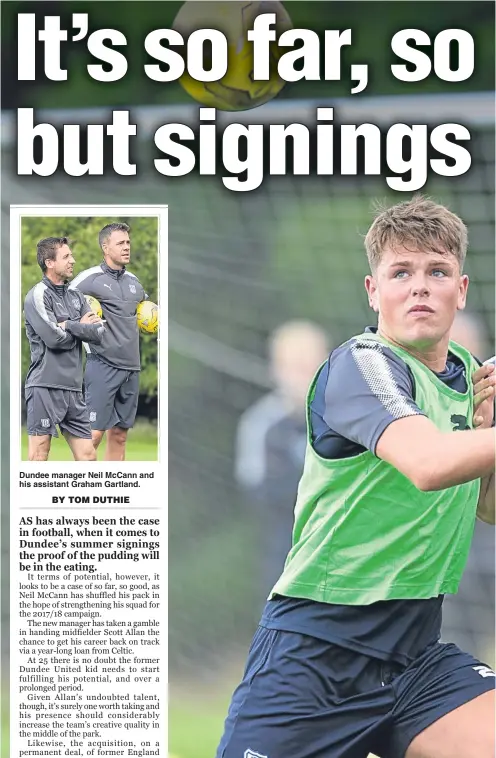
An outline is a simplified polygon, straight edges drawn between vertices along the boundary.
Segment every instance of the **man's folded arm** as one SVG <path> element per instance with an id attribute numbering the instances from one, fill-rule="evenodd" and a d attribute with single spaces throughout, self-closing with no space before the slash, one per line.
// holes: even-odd
<path id="1" fill-rule="evenodd" d="M 104 325 L 100 323 L 92 324 L 85 323 L 83 324 L 75 320 L 67 320 L 65 324 L 66 331 L 73 335 L 75 337 L 81 340 L 89 343 L 98 344 L 102 343 L 103 336 L 105 329 Z"/>
<path id="2" fill-rule="evenodd" d="M 63 328 L 58 325 L 56 318 L 49 301 L 43 292 L 39 291 L 35 292 L 31 292 L 26 299 L 24 308 L 25 318 L 35 332 L 49 349 L 70 350 L 76 345 L 75 338 Z"/>

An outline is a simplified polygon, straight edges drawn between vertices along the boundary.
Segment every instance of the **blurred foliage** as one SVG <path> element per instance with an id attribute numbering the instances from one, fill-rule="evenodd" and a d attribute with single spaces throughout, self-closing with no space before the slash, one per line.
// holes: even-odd
<path id="1" fill-rule="evenodd" d="M 325 181 L 316 179 L 308 182 L 304 196 L 291 200 L 280 198 L 273 201 L 273 209 L 278 221 L 267 225 L 265 232 L 269 240 L 267 278 L 280 294 L 278 299 L 288 315 L 297 317 L 302 314 L 326 326 L 338 344 L 367 325 L 376 323 L 376 318 L 368 305 L 364 287 L 364 276 L 369 272 L 363 241 L 374 215 L 374 207 L 378 204 L 387 206 L 406 199 L 402 193 L 395 193 L 369 179 L 366 193 L 356 195 L 355 186 L 341 180 L 338 193 L 326 195 Z M 491 211 L 482 219 L 468 204 L 468 192 L 452 192 L 456 185 L 434 177 L 424 188 L 425 194 L 448 206 L 468 222 L 471 242 L 465 267 L 471 282 L 468 295 L 468 309 L 479 313 L 485 324 L 490 342 L 494 343 L 494 274 L 493 229 L 490 222 Z M 482 207 L 492 200 L 491 196 L 473 189 L 473 204 Z M 474 146 L 475 155 L 480 148 L 478 139 Z"/>
<path id="2" fill-rule="evenodd" d="M 177 82 L 160 83 L 147 79 L 142 66 L 153 61 L 144 50 L 144 39 L 151 30 L 171 27 L 182 2 L 127 2 L 118 4 L 105 0 L 98 2 L 6 2 L 2 8 L 2 91 L 3 107 L 59 107 L 120 106 L 144 104 L 167 104 L 192 101 Z M 303 2 L 298 1 L 285 3 L 295 28 L 308 28 L 317 32 L 321 41 L 321 62 L 324 57 L 323 34 L 326 29 L 352 29 L 352 45 L 343 49 L 342 79 L 338 82 L 302 81 L 286 85 L 279 98 L 326 98 L 350 95 L 351 85 L 348 74 L 350 63 L 369 63 L 369 85 L 364 95 L 437 92 L 448 90 L 452 92 L 486 90 L 494 89 L 494 4 L 477 0 L 451 3 L 435 0 L 426 2 L 380 1 Z M 38 14 L 38 27 L 43 25 L 42 16 L 56 14 L 61 16 L 63 27 L 70 29 L 72 12 L 89 13 L 89 33 L 101 28 L 114 28 L 124 33 L 127 39 L 128 72 L 120 81 L 109 83 L 95 82 L 89 76 L 85 66 L 96 61 L 87 51 L 85 41 L 63 43 L 62 48 L 62 63 L 69 71 L 68 82 L 51 82 L 41 75 L 43 64 L 41 45 L 37 53 L 38 77 L 36 82 L 16 82 L 16 68 L 11 62 L 17 60 L 17 25 L 16 16 L 18 12 Z M 449 28 L 465 29 L 471 33 L 475 41 L 476 63 L 474 74 L 468 82 L 446 83 L 432 74 L 427 80 L 416 83 L 405 83 L 397 80 L 391 75 L 390 65 L 398 61 L 390 48 L 390 41 L 396 30 L 414 28 L 427 32 L 432 40 L 439 31 Z M 212 11 L 212 26 L 215 26 L 215 3 L 211 1 Z M 430 48 L 422 51 L 432 56 Z"/>
<path id="3" fill-rule="evenodd" d="M 40 281 L 42 274 L 36 259 L 36 245 L 39 240 L 51 236 L 68 236 L 75 261 L 75 276 L 82 271 L 99 264 L 102 258 L 98 243 L 98 233 L 104 226 L 112 221 L 126 222 L 131 228 L 131 262 L 128 269 L 137 276 L 151 300 L 158 303 L 157 249 L 158 243 L 158 227 L 156 218 L 140 217 L 127 218 L 123 217 L 109 219 L 104 217 L 33 217 L 22 218 L 21 248 L 21 299 L 22 303 L 30 288 Z M 140 344 L 142 367 L 140 378 L 140 395 L 151 399 L 157 395 L 157 337 L 153 336 L 141 336 Z M 26 375 L 29 364 L 29 342 L 22 336 L 22 378 Z"/>
<path id="4" fill-rule="evenodd" d="M 194 683 L 193 693 L 172 693 L 168 715 L 169 758 L 211 758 L 215 755 L 223 730 L 223 726 L 229 707 L 232 691 L 238 682 L 233 680 L 232 684 L 215 682 L 214 687 L 198 691 L 198 682 Z"/>

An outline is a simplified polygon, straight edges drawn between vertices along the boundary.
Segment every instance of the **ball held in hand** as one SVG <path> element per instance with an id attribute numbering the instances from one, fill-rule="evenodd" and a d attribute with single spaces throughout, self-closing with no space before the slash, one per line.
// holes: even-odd
<path id="1" fill-rule="evenodd" d="M 148 300 L 146 300 L 139 303 L 137 307 L 137 322 L 139 330 L 144 334 L 155 334 L 158 330 L 159 320 L 158 305 Z"/>
<path id="2" fill-rule="evenodd" d="M 93 312 L 100 318 L 102 318 L 103 314 L 102 308 L 101 304 L 99 300 L 93 296 L 85 294 L 85 297 L 88 304 Z"/>

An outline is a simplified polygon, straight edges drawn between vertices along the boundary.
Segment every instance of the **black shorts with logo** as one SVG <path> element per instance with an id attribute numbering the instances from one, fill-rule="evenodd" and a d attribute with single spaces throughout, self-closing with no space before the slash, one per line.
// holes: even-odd
<path id="1" fill-rule="evenodd" d="M 234 693 L 216 758 L 366 758 L 371 752 L 382 758 L 403 758 L 410 743 L 416 735 L 449 712 L 495 687 L 495 674 L 490 668 L 452 644 L 434 643 L 408 665 L 390 664 L 310 636 L 259 626 L 252 644 L 243 680 Z"/>
<path id="2" fill-rule="evenodd" d="M 128 429 L 134 425 L 137 410 L 139 393 L 139 371 L 121 369 L 111 366 L 93 355 L 88 355 L 84 378 L 86 402 L 89 410 L 89 417 L 92 429 L 102 431 L 117 427 Z"/>
<path id="3" fill-rule="evenodd" d="M 78 391 L 40 387 L 27 387 L 25 391 L 28 435 L 34 436 L 49 435 L 58 438 L 57 424 L 61 431 L 75 437 L 88 439 L 92 438 L 88 409 L 85 402 L 83 393 Z"/>

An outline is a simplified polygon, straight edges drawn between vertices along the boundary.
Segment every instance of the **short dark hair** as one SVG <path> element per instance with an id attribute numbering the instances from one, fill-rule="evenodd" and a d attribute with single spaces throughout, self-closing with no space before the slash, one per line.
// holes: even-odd
<path id="1" fill-rule="evenodd" d="M 43 273 L 47 271 L 46 260 L 55 260 L 58 249 L 64 245 L 68 245 L 69 243 L 67 237 L 49 237 L 39 241 L 37 244 L 37 261 Z"/>
<path id="2" fill-rule="evenodd" d="M 99 234 L 99 245 L 103 250 L 103 244 L 111 235 L 115 231 L 130 232 L 130 226 L 122 222 L 114 222 L 103 227 Z"/>

